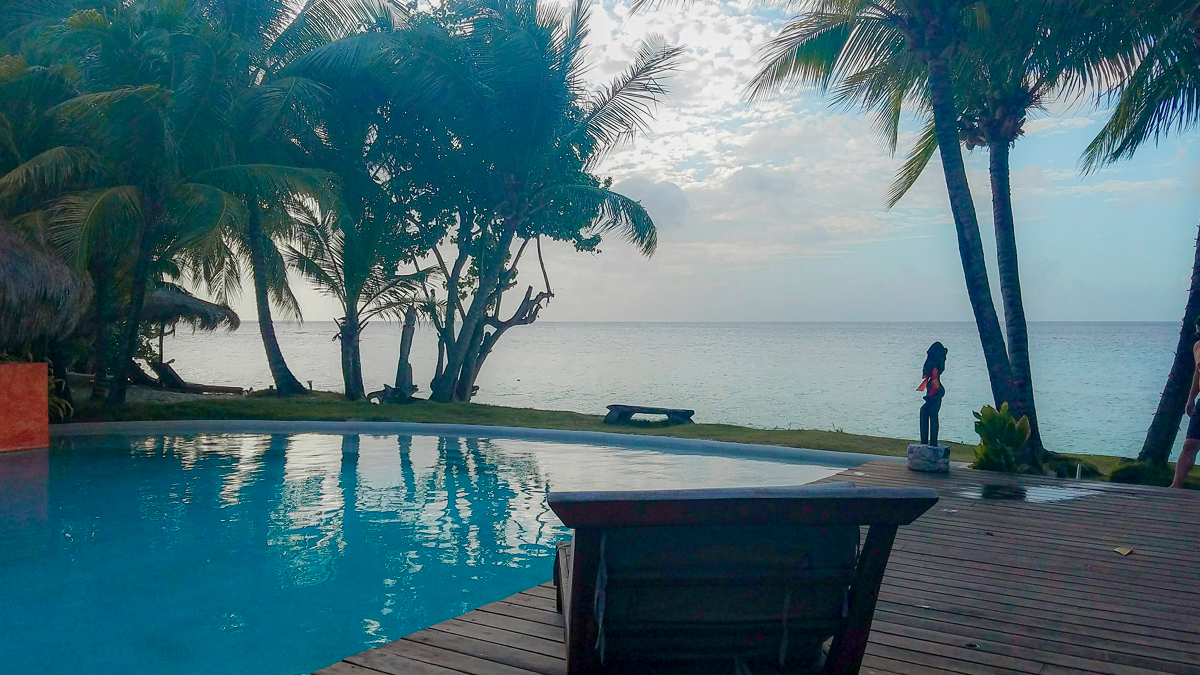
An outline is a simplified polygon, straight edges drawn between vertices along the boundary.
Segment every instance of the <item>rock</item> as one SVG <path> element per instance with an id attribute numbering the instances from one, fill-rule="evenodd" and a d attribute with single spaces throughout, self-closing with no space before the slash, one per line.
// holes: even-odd
<path id="1" fill-rule="evenodd" d="M 941 445 L 935 446 L 920 444 L 909 444 L 907 451 L 907 466 L 909 470 L 933 473 L 947 473 L 949 469 L 950 450 L 948 446 Z"/>

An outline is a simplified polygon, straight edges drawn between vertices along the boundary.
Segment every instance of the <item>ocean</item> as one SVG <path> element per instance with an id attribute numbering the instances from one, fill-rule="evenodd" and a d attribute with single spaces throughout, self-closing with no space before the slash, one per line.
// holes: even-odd
<path id="1" fill-rule="evenodd" d="M 991 402 L 983 357 L 974 323 L 540 323 L 512 328 L 501 340 L 480 373 L 478 403 L 602 414 L 609 403 L 694 408 L 696 422 L 733 424 L 764 428 L 806 428 L 915 439 L 922 394 L 916 392 L 926 348 L 937 339 L 950 350 L 943 382 L 947 391 L 940 416 L 942 439 L 976 444 L 971 412 Z M 1043 438 L 1050 450 L 1134 457 L 1140 449 L 1172 361 L 1178 333 L 1177 323 L 1045 323 L 1029 325 L 1032 368 Z M 272 382 L 255 322 L 245 322 L 237 332 L 193 333 L 185 329 L 166 339 L 165 356 L 187 381 L 264 389 Z M 335 323 L 330 322 L 276 323 L 283 353 L 296 377 L 318 389 L 343 391 Z M 394 382 L 400 331 L 397 323 L 370 323 L 362 338 L 363 375 L 368 392 Z M 431 328 L 418 329 L 411 358 L 420 395 L 427 395 L 436 360 L 436 339 Z"/>

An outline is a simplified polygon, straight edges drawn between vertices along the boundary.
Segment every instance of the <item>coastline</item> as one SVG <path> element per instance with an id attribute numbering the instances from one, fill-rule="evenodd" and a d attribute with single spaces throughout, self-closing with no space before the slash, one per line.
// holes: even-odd
<path id="1" fill-rule="evenodd" d="M 318 392 L 308 396 L 284 398 L 263 395 L 243 397 L 204 396 L 185 401 L 165 402 L 140 401 L 130 403 L 118 411 L 81 405 L 74 422 L 53 426 L 52 436 L 71 435 L 70 427 L 77 423 L 100 422 L 142 422 L 239 420 L 313 422 L 386 422 L 440 425 L 471 425 L 487 427 L 517 427 L 536 430 L 586 432 L 684 439 L 887 457 L 905 457 L 909 443 L 916 440 L 863 435 L 837 431 L 805 429 L 762 429 L 732 425 L 701 423 L 669 426 L 664 423 L 636 421 L 625 425 L 604 424 L 602 416 L 571 412 L 506 407 L 471 403 L 438 404 L 420 400 L 405 405 L 382 405 L 347 401 L 339 394 Z M 1124 458 L 1113 456 L 1071 454 L 1096 466 L 1105 476 Z M 952 462 L 970 462 L 974 460 L 974 446 L 949 442 Z"/>

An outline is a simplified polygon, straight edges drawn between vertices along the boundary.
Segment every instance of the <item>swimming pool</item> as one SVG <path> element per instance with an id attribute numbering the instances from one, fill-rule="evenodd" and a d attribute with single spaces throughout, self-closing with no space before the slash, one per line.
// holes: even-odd
<path id="1" fill-rule="evenodd" d="M 134 673 L 287 675 L 308 672 L 549 579 L 554 545 L 566 532 L 546 506 L 549 489 L 617 489 L 801 484 L 829 475 L 839 468 L 781 458 L 741 458 L 553 442 L 411 435 L 237 434 L 86 436 L 56 439 L 50 451 L 0 455 L 0 669 L 12 673 Z"/>

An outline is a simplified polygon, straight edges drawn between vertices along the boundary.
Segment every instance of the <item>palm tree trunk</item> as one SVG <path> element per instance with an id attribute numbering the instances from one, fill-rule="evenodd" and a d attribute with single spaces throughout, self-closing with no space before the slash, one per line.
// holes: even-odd
<path id="1" fill-rule="evenodd" d="M 277 391 L 281 395 L 307 394 L 307 390 L 293 374 L 287 365 L 275 334 L 269 299 L 269 284 L 267 278 L 265 248 L 269 244 L 262 230 L 260 215 L 257 204 L 250 203 L 247 236 L 249 245 L 259 328 L 269 366 Z"/>
<path id="2" fill-rule="evenodd" d="M 996 240 L 999 281 L 1004 308 L 1007 343 L 1012 380 L 1012 411 L 1015 417 L 1028 416 L 1031 434 L 1019 460 L 1030 466 L 1040 466 L 1039 456 L 1044 452 L 1037 419 L 1029 357 L 1027 329 L 1020 284 L 1017 247 L 1015 237 L 1015 221 L 1012 210 L 1010 176 L 1010 145 L 1007 140 L 989 145 L 989 167 L 992 195 L 993 216 Z"/>
<path id="3" fill-rule="evenodd" d="M 95 298 L 96 306 L 96 333 L 94 345 L 93 379 L 90 397 L 90 401 L 98 404 L 104 400 L 106 393 L 103 383 L 103 379 L 107 368 L 107 354 L 110 349 L 109 336 L 108 316 L 110 312 L 108 298 L 109 289 L 105 275 L 92 272 L 96 290 Z"/>
<path id="4" fill-rule="evenodd" d="M 137 351 L 138 341 L 142 312 L 149 282 L 150 269 L 157 232 L 158 221 L 162 211 L 161 200 L 156 196 L 146 195 L 143 199 L 144 224 L 139 234 L 137 246 L 137 259 L 134 265 L 130 303 L 126 315 L 126 322 L 121 351 L 114 373 L 114 378 L 108 396 L 108 405 L 123 405 L 126 398 L 129 370 Z"/>
<path id="5" fill-rule="evenodd" d="M 939 56 L 928 59 L 929 86 L 936 134 L 952 212 L 957 232 L 960 255 L 967 289 L 986 361 L 994 402 L 997 407 L 1011 399 L 1011 376 L 1008 356 L 995 307 L 992 299 L 976 212 L 968 182 L 958 137 L 958 115 L 953 98 L 947 61 Z"/>
<path id="6" fill-rule="evenodd" d="M 413 391 L 413 377 L 410 359 L 411 348 L 415 330 L 417 311 L 415 307 L 411 306 L 406 309 L 405 319 L 402 330 L 395 386 L 400 392 L 402 397 L 406 400 L 410 398 Z"/>
<path id="7" fill-rule="evenodd" d="M 346 316 L 343 320 L 340 336 L 341 348 L 341 363 L 343 375 L 345 396 L 352 401 L 363 399 L 365 393 L 358 357 L 359 338 L 360 328 L 358 321 L 356 302 L 347 302 Z"/>
<path id="8" fill-rule="evenodd" d="M 1173 364 L 1142 449 L 1137 458 L 1141 461 L 1164 465 L 1168 462 L 1184 413 L 1195 365 L 1193 351 L 1193 346 L 1198 337 L 1194 326 L 1200 315 L 1200 236 L 1198 236 L 1188 299 Z"/>

